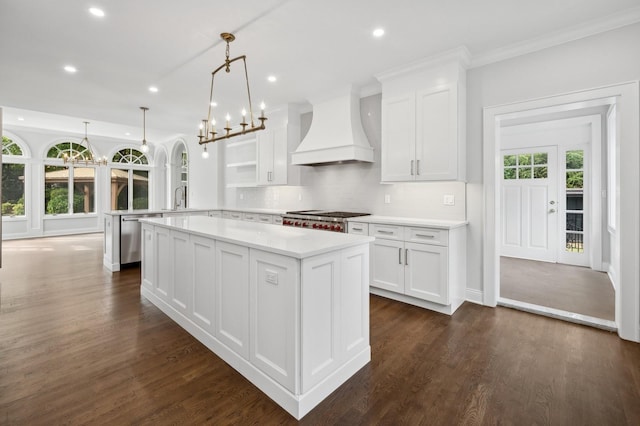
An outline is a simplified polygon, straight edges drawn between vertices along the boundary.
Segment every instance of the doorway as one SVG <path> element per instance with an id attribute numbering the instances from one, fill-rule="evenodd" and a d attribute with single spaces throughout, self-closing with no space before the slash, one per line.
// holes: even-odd
<path id="1" fill-rule="evenodd" d="M 509 120 L 504 120 L 500 128 L 502 174 L 501 179 L 502 220 L 501 233 L 501 301 L 517 307 L 519 302 L 558 310 L 571 318 L 580 313 L 583 322 L 613 329 L 615 296 L 611 283 L 605 273 L 601 272 L 603 255 L 608 259 L 608 244 L 603 251 L 601 234 L 604 227 L 601 197 L 592 196 L 601 187 L 602 173 L 601 131 L 609 106 L 605 105 L 555 114 L 533 123 L 511 125 Z M 562 118 L 569 114 L 577 117 Z M 519 275 L 518 270 L 527 271 Z"/>
<path id="2" fill-rule="evenodd" d="M 637 219 L 640 215 L 639 206 L 640 197 L 637 190 L 639 180 L 638 163 L 639 150 L 637 142 L 640 131 L 638 124 L 639 108 L 638 81 L 623 84 L 488 108 L 484 109 L 484 230 L 485 234 L 483 264 L 484 291 L 483 300 L 485 305 L 496 306 L 500 298 L 502 201 L 500 156 L 502 150 L 501 125 L 504 120 L 514 118 L 528 118 L 538 115 L 575 111 L 594 106 L 613 105 L 618 112 L 614 121 L 615 133 L 620 136 L 614 142 L 615 155 L 614 174 L 607 175 L 608 183 L 613 179 L 615 191 L 609 194 L 596 190 L 591 200 L 606 198 L 607 205 L 613 212 L 616 227 L 610 229 L 606 240 L 610 242 L 610 257 L 606 265 L 601 265 L 612 279 L 615 290 L 615 323 L 620 337 L 635 341 L 640 341 L 640 289 L 638 282 L 640 271 L 637 260 L 640 253 L 638 245 L 639 233 Z M 588 256 L 590 265 L 603 257 L 596 252 L 604 245 L 591 242 L 592 249 Z M 600 217 L 597 222 L 602 226 L 603 222 Z M 593 214 L 591 224 L 596 219 Z"/>

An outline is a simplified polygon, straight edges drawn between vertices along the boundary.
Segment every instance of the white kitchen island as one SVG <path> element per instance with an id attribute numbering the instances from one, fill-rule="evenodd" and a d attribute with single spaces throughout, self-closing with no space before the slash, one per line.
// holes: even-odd
<path id="1" fill-rule="evenodd" d="M 370 361 L 369 328 L 369 245 L 374 239 L 370 237 L 235 221 L 221 218 L 188 216 L 142 220 L 142 295 L 150 301 L 249 380 L 297 419 L 301 418 L 338 387 Z"/>

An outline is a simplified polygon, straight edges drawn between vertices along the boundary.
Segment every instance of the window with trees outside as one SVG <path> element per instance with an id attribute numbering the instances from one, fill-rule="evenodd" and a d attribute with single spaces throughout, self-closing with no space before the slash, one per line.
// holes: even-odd
<path id="1" fill-rule="evenodd" d="M 10 138 L 2 136 L 2 153 L 3 157 L 2 170 L 2 216 L 25 216 L 25 172 L 24 153 L 22 148 Z"/>
<path id="2" fill-rule="evenodd" d="M 126 148 L 117 152 L 112 159 L 113 166 L 110 173 L 111 199 L 111 210 L 136 210 L 149 208 L 149 164 L 148 159 L 145 154 L 136 149 L 130 148 Z"/>
<path id="3" fill-rule="evenodd" d="M 70 157 L 75 157 L 81 160 L 91 160 L 91 153 L 87 148 L 80 144 L 73 142 L 62 142 L 51 147 L 47 153 L 44 167 L 45 187 L 44 213 L 49 215 L 62 214 L 95 213 L 95 167 L 87 165 L 60 165 L 59 161 L 51 161 L 62 159 L 65 154 Z"/>

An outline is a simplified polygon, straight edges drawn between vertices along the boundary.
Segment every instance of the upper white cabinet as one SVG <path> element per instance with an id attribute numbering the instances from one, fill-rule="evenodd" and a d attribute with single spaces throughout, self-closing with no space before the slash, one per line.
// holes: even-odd
<path id="1" fill-rule="evenodd" d="M 225 142 L 223 161 L 225 170 L 225 187 L 247 187 L 281 185 L 299 185 L 299 167 L 291 165 L 290 156 L 300 142 L 300 136 L 299 111 L 291 106 L 284 107 L 270 111 L 265 130 L 252 134 L 252 138 L 238 141 L 231 139 Z"/>
<path id="2" fill-rule="evenodd" d="M 286 185 L 288 180 L 287 166 L 288 154 L 288 149 L 287 128 L 277 128 L 275 129 L 269 129 L 259 133 L 257 149 L 258 153 L 257 170 L 257 184 L 262 186 L 269 185 Z"/>
<path id="3" fill-rule="evenodd" d="M 377 77 L 382 83 L 382 131 L 381 154 L 381 181 L 389 182 L 465 180 L 466 159 L 465 146 L 466 72 L 464 66 L 466 52 L 457 50 L 449 54 L 450 58 L 434 60 L 418 66 L 412 66 L 410 70 L 394 70 Z"/>

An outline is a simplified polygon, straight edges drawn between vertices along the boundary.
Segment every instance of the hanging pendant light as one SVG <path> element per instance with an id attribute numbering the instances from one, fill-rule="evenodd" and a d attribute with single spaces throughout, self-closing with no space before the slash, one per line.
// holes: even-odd
<path id="1" fill-rule="evenodd" d="M 141 150 L 143 153 L 147 153 L 149 150 L 149 145 L 147 144 L 146 137 L 146 111 L 150 108 L 146 107 L 140 107 L 140 108 L 143 112 L 143 137 L 142 141 Z"/>
<path id="2" fill-rule="evenodd" d="M 85 137 L 81 140 L 80 145 L 86 144 L 88 155 L 86 155 L 79 153 L 70 157 L 65 153 L 63 156 L 63 162 L 66 163 L 76 164 L 93 165 L 101 165 L 99 166 L 107 165 L 107 160 L 106 156 L 100 157 L 96 156 L 91 146 L 88 138 L 87 129 L 89 122 L 85 121 L 84 123 L 85 127 Z"/>
<path id="3" fill-rule="evenodd" d="M 224 63 L 212 72 L 209 105 L 207 118 L 203 120 L 200 126 L 200 131 L 198 136 L 200 145 L 204 145 L 203 158 L 207 158 L 206 144 L 220 140 L 230 138 L 265 129 L 265 122 L 267 119 L 264 115 L 264 104 L 261 105 L 262 112 L 259 118 L 260 124 L 254 124 L 253 106 L 251 100 L 246 61 L 245 54 L 229 60 L 229 43 L 235 40 L 235 36 L 230 33 L 222 33 L 220 36 L 226 44 L 225 59 Z M 247 111 L 243 109 L 242 120 L 239 124 L 242 128 L 232 132 L 229 113 L 226 117 L 226 125 L 220 133 L 216 132 L 215 121 L 211 115 L 211 108 L 214 104 L 214 80 L 216 73 L 224 69 L 227 74 L 231 71 L 230 64 L 238 60 L 243 60 L 244 68 L 250 124 L 246 122 L 246 115 Z"/>

